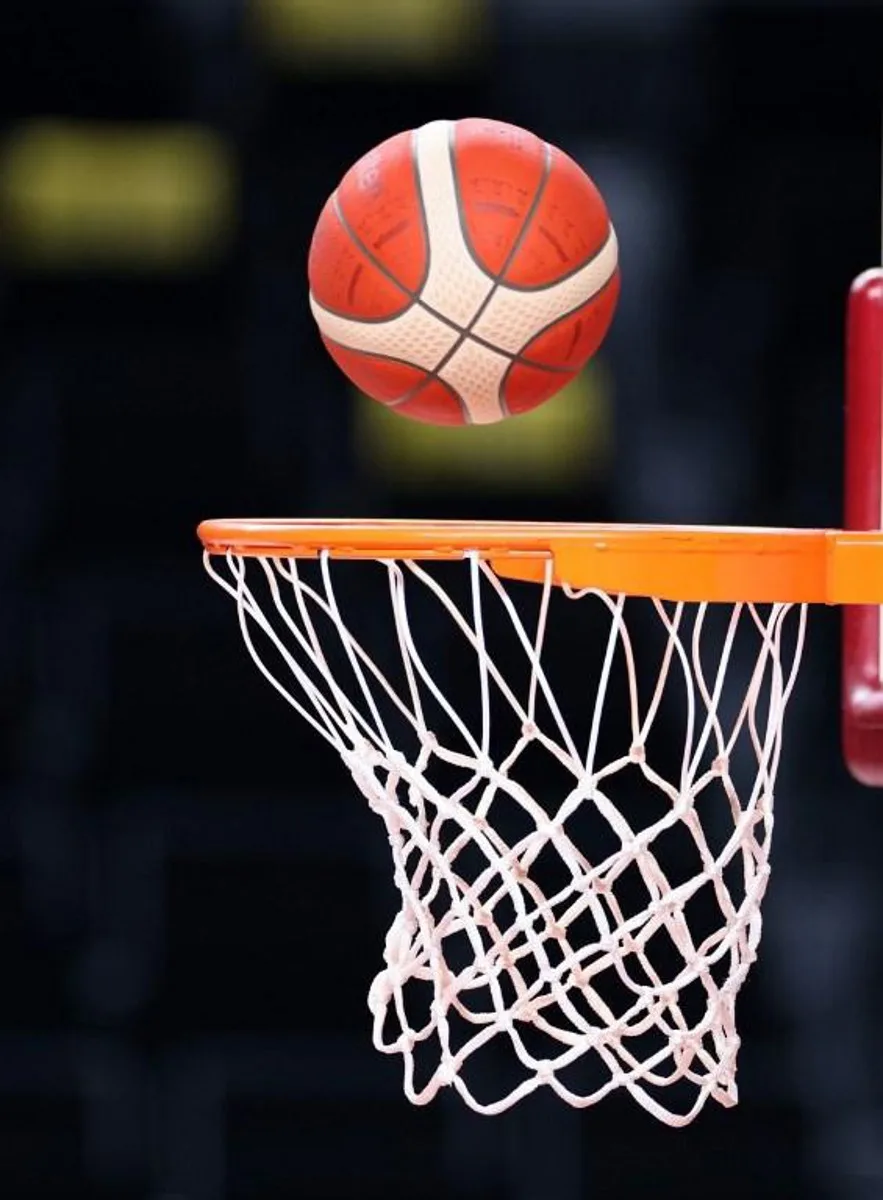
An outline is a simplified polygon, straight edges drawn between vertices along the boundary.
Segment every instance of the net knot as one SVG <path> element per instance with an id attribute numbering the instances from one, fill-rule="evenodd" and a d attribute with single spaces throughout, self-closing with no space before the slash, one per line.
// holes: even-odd
<path id="1" fill-rule="evenodd" d="M 653 827 L 636 833 L 631 840 L 631 852 L 637 859 L 646 854 L 651 844 L 654 840 L 657 832 Z"/>
<path id="2" fill-rule="evenodd" d="M 674 985 L 667 985 L 658 989 L 657 995 L 660 1005 L 666 1008 L 672 1008 L 677 1007 L 679 991 L 678 987 Z M 670 1035 L 670 1044 L 674 1045 L 677 1039 L 674 1035 Z M 676 1031 L 681 1037 L 690 1036 L 681 1031 Z"/>
<path id="3" fill-rule="evenodd" d="M 493 760 L 489 755 L 483 753 L 475 757 L 475 772 L 482 777 L 491 780 L 495 778 L 499 773 Z"/>
<path id="4" fill-rule="evenodd" d="M 628 956 L 638 955 L 641 951 L 642 947 L 632 934 L 632 933 L 626 930 L 615 940 L 614 945 L 618 945 L 622 955 Z"/>
<path id="5" fill-rule="evenodd" d="M 688 785 L 683 784 L 678 793 L 677 799 L 674 804 L 673 809 L 674 813 L 678 818 L 683 820 L 694 807 L 695 797 Z"/>
<path id="6" fill-rule="evenodd" d="M 537 1079 L 540 1084 L 549 1084 L 555 1075 L 555 1066 L 549 1059 L 537 1061 L 535 1067 L 535 1072 Z"/>
<path id="7" fill-rule="evenodd" d="M 646 749 L 643 743 L 636 742 L 631 745 L 629 752 L 629 760 L 634 763 L 643 764 L 646 762 Z"/>
<path id="8" fill-rule="evenodd" d="M 583 1036 L 587 1049 L 592 1050 L 596 1050 L 603 1046 L 605 1041 L 609 1035 L 610 1031 L 598 1026 L 591 1026 L 586 1028 Z"/>
<path id="9" fill-rule="evenodd" d="M 569 986 L 582 990 L 586 989 L 589 986 L 591 977 L 589 973 L 580 966 L 576 966 L 571 969 L 568 981 Z"/>
<path id="10" fill-rule="evenodd" d="M 451 1086 L 458 1073 L 458 1067 L 455 1059 L 449 1058 L 442 1061 L 436 1072 L 436 1078 L 439 1085 L 443 1087 Z"/>
<path id="11" fill-rule="evenodd" d="M 400 777 L 404 776 L 410 765 L 405 755 L 400 751 L 392 747 L 388 747 L 385 754 L 386 764 L 390 772 Z"/>
<path id="12" fill-rule="evenodd" d="M 651 900 L 647 906 L 647 912 L 654 917 L 665 917 L 678 911 L 680 904 L 671 892 L 666 892 Z"/>

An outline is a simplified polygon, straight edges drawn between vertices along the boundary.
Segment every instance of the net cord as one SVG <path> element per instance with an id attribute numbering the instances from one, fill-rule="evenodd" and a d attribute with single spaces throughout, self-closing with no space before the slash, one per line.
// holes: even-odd
<path id="1" fill-rule="evenodd" d="M 547 563 L 534 625 L 528 630 L 507 588 L 477 553 L 466 554 L 470 603 L 463 613 L 429 569 L 414 561 L 384 560 L 406 696 L 402 697 L 349 629 L 335 592 L 330 554 L 319 555 L 319 586 L 308 581 L 297 559 L 257 559 L 269 606 L 248 579 L 250 560 L 228 553 L 226 578 L 206 554 L 206 571 L 235 602 L 246 649 L 267 681 L 340 755 L 388 831 L 401 907 L 386 938 L 385 962 L 369 994 L 376 1048 L 403 1056 L 406 1095 L 421 1104 L 449 1084 L 478 1112 L 500 1112 L 543 1084 L 579 1108 L 623 1087 L 651 1114 L 670 1124 L 687 1124 L 711 1096 L 723 1103 L 736 1102 L 734 1002 L 761 939 L 760 902 L 767 883 L 774 783 L 780 757 L 783 716 L 796 679 L 805 632 L 806 606 L 800 606 L 788 671 L 783 670 L 783 630 L 790 605 L 773 605 L 765 616 L 753 605 L 734 605 L 709 673 L 702 652 L 708 605 L 696 605 L 689 640 L 683 634 L 687 605 L 651 601 L 666 635 L 660 666 L 642 718 L 634 647 L 625 619 L 626 598 L 588 589 L 562 589 L 568 600 L 598 599 L 611 619 L 600 671 L 586 685 L 593 697 L 586 752 L 579 752 L 542 662 L 553 590 L 551 562 Z M 462 719 L 425 664 L 409 621 L 409 581 L 439 602 L 475 654 L 480 698 L 477 735 Z M 678 782 L 667 781 L 647 762 L 647 741 L 676 664 L 686 684 L 685 739 Z M 497 1100 L 479 1101 L 462 1077 L 468 1059 L 501 1033 L 508 1037 L 527 1077 Z M 539 743 L 573 777 L 573 786 L 552 815 L 509 774 L 528 743 Z M 605 781 L 626 767 L 637 767 L 648 784 L 668 798 L 670 810 L 650 827 L 636 831 L 606 793 Z M 599 738 L 610 679 L 619 656 L 628 674 L 631 742 L 627 755 L 599 765 Z M 529 666 L 526 703 L 521 702 L 487 648 L 486 593 L 504 610 Z M 728 733 L 720 715 L 733 648 L 746 614 L 761 640 L 744 698 Z M 689 830 L 702 866 L 693 878 L 673 887 L 652 851 L 654 840 L 675 827 Z M 593 864 L 568 836 L 567 820 L 587 801 L 605 820 L 621 847 Z M 733 823 L 730 837 L 713 854 L 697 809 L 697 800 L 714 782 L 724 789 Z M 688 902 L 707 884 L 713 888 L 723 924 L 696 946 L 684 913 Z M 493 695 L 502 698 L 521 722 L 521 736 L 498 764 L 491 757 Z M 514 800 L 533 823 L 531 832 L 509 846 L 492 825 L 493 804 L 502 796 Z M 584 1095 L 564 1084 L 560 1073 L 590 1051 L 602 1062 L 610 1078 Z M 567 867 L 573 883 L 546 897 L 529 870 L 550 847 Z M 664 929 L 685 961 L 681 971 L 664 981 L 648 955 L 648 944 Z M 627 916 L 617 901 L 617 880 L 635 866 L 651 899 L 644 910 Z M 379 700 L 405 718 L 420 748 L 411 762 L 392 744 Z M 433 985 L 434 997 L 426 1024 L 413 1030 L 404 993 L 413 980 Z M 741 798 L 730 775 L 730 762 L 744 733 L 756 762 L 752 785 Z M 347 687 L 334 675 L 315 618 L 331 623 L 351 674 Z M 698 1093 L 687 1112 L 674 1112 L 648 1089 L 664 1089 L 680 1078 L 693 1083 Z M 622 1011 L 614 1011 L 592 982 L 611 969 L 636 999 Z M 431 785 L 426 772 L 433 757 L 466 771 L 464 782 L 447 796 Z M 691 1027 L 678 1006 L 678 991 L 698 981 L 708 997 L 704 1017 Z M 462 740 L 463 750 L 441 744 L 427 723 L 424 696 L 443 712 Z M 415 1047 L 432 1039 L 439 1044 L 439 1065 L 423 1088 L 415 1082 Z M 520 1034 L 523 1022 L 565 1047 L 553 1060 L 534 1058 Z M 454 976 L 445 959 L 445 941 L 457 933 L 467 937 L 473 965 Z M 296 691 L 281 681 L 256 645 L 252 630 L 258 631 L 293 678 Z M 457 859 L 466 848 L 477 849 L 486 865 L 467 882 L 456 873 Z M 567 931 L 587 913 L 598 933 L 592 945 L 570 945 Z M 737 904 L 724 877 L 724 867 L 741 857 L 744 890 Z M 653 1029 L 667 1038 L 655 1052 L 641 1057 L 628 1047 Z M 456 1047 L 451 1025 L 455 1017 L 477 1030 Z M 728 962 L 727 979 L 717 984 L 712 969 Z M 514 913 L 507 928 L 498 927 L 496 911 Z M 555 736 L 537 718 L 540 699 Z M 486 996 L 489 1008 L 475 1009 L 472 994 Z M 400 1032 L 390 1039 L 384 1032 L 392 1016 Z M 637 966 L 649 983 L 637 983 L 630 972 Z M 507 1000 L 503 981 L 516 995 Z"/>

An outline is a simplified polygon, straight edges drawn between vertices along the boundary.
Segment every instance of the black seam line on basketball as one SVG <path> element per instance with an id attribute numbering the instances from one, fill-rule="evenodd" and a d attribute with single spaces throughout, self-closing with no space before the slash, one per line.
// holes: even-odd
<path id="1" fill-rule="evenodd" d="M 508 412 L 502 392 L 514 366 L 521 365 L 550 374 L 573 375 L 578 368 L 549 364 L 537 361 L 522 353 L 511 353 L 473 333 L 466 333 L 455 345 L 460 348 L 467 341 L 472 341 L 509 361 L 501 383 L 500 404 L 503 411 Z M 326 341 L 344 350 L 365 355 L 369 357 L 427 371 L 427 377 L 397 401 L 390 403 L 387 408 L 403 402 L 436 378 L 453 392 L 462 406 L 463 401 L 455 389 L 439 376 L 438 372 L 447 360 L 443 360 L 435 369 L 430 371 L 411 361 L 381 352 L 354 347 L 323 333 Z M 571 309 L 558 315 L 532 335 L 528 345 L 565 319 L 599 298 L 611 287 L 618 276 L 618 269 L 612 274 L 596 292 L 581 301 Z M 422 308 L 457 332 L 464 332 L 454 323 L 421 301 L 416 301 Z M 316 301 L 317 305 L 325 311 L 335 312 Z M 357 318 L 347 318 L 345 314 L 338 314 L 357 323 L 363 323 Z"/>
<path id="2" fill-rule="evenodd" d="M 553 371 L 566 369 L 535 363 L 519 354 L 510 352 L 496 345 L 475 332 L 465 328 L 401 285 L 378 263 L 378 269 L 394 284 L 407 294 L 411 302 L 408 306 L 382 317 L 371 317 L 355 316 L 343 310 L 324 303 L 311 294 L 312 303 L 324 312 L 355 324 L 381 325 L 403 316 L 415 306 L 420 308 L 460 336 L 460 345 L 468 339 L 512 361 L 525 361 L 534 366 Z M 528 344 L 558 321 L 602 294 L 619 273 L 616 266 L 613 272 L 597 291 L 585 297 L 573 308 L 558 316 L 548 325 L 531 335 Z M 358 348 L 336 342 L 344 348 L 353 350 Z M 555 282 L 546 286 L 555 286 Z"/>
<path id="3" fill-rule="evenodd" d="M 503 281 L 505 274 L 519 251 L 545 190 L 551 170 L 551 152 L 547 143 L 543 142 L 544 154 L 543 174 L 520 229 L 506 257 L 499 273 L 489 273 L 486 268 L 479 268 L 493 281 L 490 288 L 458 340 L 450 349 L 445 357 L 435 367 L 439 373 L 469 339 L 475 336 L 471 331 L 484 313 Z M 458 217 L 462 241 L 471 255 L 461 195 L 458 185 L 455 155 L 455 123 L 448 123 L 448 153 Z M 497 400 L 501 413 L 505 416 L 510 415 L 503 398 L 501 382 L 497 389 Z M 509 367 L 503 377 L 508 374 Z"/>
<path id="4" fill-rule="evenodd" d="M 398 398 L 392 401 L 377 401 L 388 408 L 394 408 L 406 403 L 432 382 L 438 382 L 454 396 L 460 406 L 465 423 L 472 424 L 472 420 L 464 401 L 457 389 L 438 375 L 436 371 L 430 371 L 411 361 L 375 351 L 368 351 L 346 345 L 326 335 L 326 341 L 337 348 L 357 353 L 373 359 L 405 366 L 426 372 L 424 378 Z"/>
<path id="5" fill-rule="evenodd" d="M 449 123 L 448 136 L 452 175 L 462 239 L 470 256 L 482 272 L 493 280 L 493 285 L 479 310 L 463 331 L 470 332 L 472 328 L 501 284 L 514 291 L 525 292 L 541 291 L 564 282 L 595 261 L 606 248 L 615 232 L 608 215 L 607 236 L 595 251 L 572 269 L 551 281 L 530 285 L 518 285 L 506 280 L 505 276 L 522 244 L 539 204 L 551 173 L 552 161 L 551 149 L 547 141 L 542 142 L 544 156 L 543 173 L 532 202 L 508 256 L 498 274 L 491 273 L 476 257 L 469 237 L 459 188 L 454 151 L 454 123 Z"/>
<path id="6" fill-rule="evenodd" d="M 399 290 L 407 296 L 411 303 L 403 308 L 380 317 L 356 316 L 311 297 L 317 306 L 332 315 L 363 324 L 381 324 L 403 315 L 415 304 L 450 328 L 463 339 L 468 336 L 480 344 L 499 353 L 508 353 L 471 330 L 500 284 L 510 290 L 525 293 L 544 290 L 565 281 L 594 262 L 607 247 L 616 230 L 609 224 L 607 238 L 595 253 L 569 272 L 549 282 L 535 285 L 515 285 L 497 275 L 491 274 L 475 260 L 480 269 L 493 283 L 477 315 L 464 327 L 433 307 L 421 298 L 420 291 L 411 290 L 399 281 L 372 253 L 364 244 L 349 224 L 340 208 L 338 194 L 336 190 L 332 197 L 332 207 L 345 232 L 381 274 Z M 425 215 L 422 208 L 422 194 L 418 172 L 417 186 L 421 196 L 421 210 L 427 246 L 427 264 L 429 260 L 428 231 L 425 227 Z M 594 295 L 599 295 L 616 274 L 616 270 Z M 518 238 L 523 237 L 530 213 Z M 423 289 L 429 265 L 421 283 Z M 594 297 L 590 296 L 580 303 L 586 303 Z M 503 274 L 510 264 L 508 260 L 503 269 Z M 464 242 L 472 255 L 464 234 Z"/>
<path id="7" fill-rule="evenodd" d="M 589 298 L 565 313 L 558 316 L 539 331 L 530 341 L 533 341 L 562 321 L 573 315 L 586 305 L 593 303 L 607 291 L 618 277 L 618 272 L 616 269 L 608 280 Z M 520 357 L 511 361 L 505 372 L 500 385 L 501 399 L 512 370 L 518 363 L 537 369 L 551 370 L 525 357 Z M 560 367 L 554 370 L 574 377 L 582 368 L 566 368 Z"/>
<path id="8" fill-rule="evenodd" d="M 500 285 L 521 247 L 544 194 L 551 172 L 552 159 L 551 150 L 547 142 L 543 141 L 543 174 L 525 218 L 489 294 L 485 304 L 474 319 L 473 324 L 477 321 L 491 299 L 499 289 Z M 511 373 L 512 365 L 511 361 L 497 387 L 497 399 L 501 412 L 506 416 L 512 416 L 505 399 L 505 383 Z M 464 221 L 460 197 L 455 175 L 455 188 L 462 230 Z"/>
<path id="9" fill-rule="evenodd" d="M 356 324 L 373 325 L 381 325 L 404 316 L 412 308 L 416 306 L 436 319 L 458 335 L 457 346 L 462 346 L 467 341 L 472 341 L 485 348 L 512 361 L 522 361 L 522 357 L 496 345 L 475 332 L 470 332 L 416 296 L 411 296 L 412 302 L 405 308 L 394 312 L 385 317 L 362 318 L 325 304 L 312 295 L 312 303 L 321 311 Z M 338 341 L 322 331 L 324 337 L 350 351 L 360 349 Z M 534 365 L 552 371 L 566 371 L 566 368 L 547 366 L 525 360 Z M 593 298 L 590 296 L 580 303 L 587 303 Z M 362 349 L 361 353 L 374 353 Z M 530 342 L 537 335 L 531 335 Z"/>
<path id="10" fill-rule="evenodd" d="M 596 292 L 565 312 L 559 314 L 536 332 L 532 337 L 530 344 L 564 320 L 574 315 L 587 305 L 595 303 L 614 283 L 618 277 L 618 270 L 614 270 L 614 272 Z M 535 362 L 524 354 L 513 356 L 513 361 L 507 371 L 518 362 L 533 367 L 542 367 L 542 364 Z M 543 368 L 570 374 L 577 368 L 569 367 L 549 367 Z"/>
<path id="11" fill-rule="evenodd" d="M 470 340 L 510 360 L 511 365 L 519 362 L 552 372 L 570 373 L 571 368 L 538 363 L 526 356 L 521 352 L 510 352 L 484 338 L 469 327 L 463 328 L 420 299 L 415 297 L 415 303 L 425 311 L 461 335 L 455 350 Z M 557 315 L 548 323 L 532 334 L 526 345 L 529 345 L 559 322 L 600 297 L 611 285 L 618 275 L 618 263 L 611 274 L 595 292 L 583 298 L 571 308 Z M 581 266 L 588 266 L 595 259 L 590 259 Z M 557 280 L 545 286 L 551 287 L 557 285 Z M 508 283 L 502 281 L 501 286 L 509 287 Z"/>
<path id="12" fill-rule="evenodd" d="M 448 150 L 457 209 L 458 220 L 463 243 L 472 261 L 484 275 L 491 279 L 494 287 L 505 282 L 504 277 L 522 243 L 546 185 L 551 169 L 551 153 L 547 142 L 542 142 L 544 156 L 542 172 L 534 197 L 523 220 L 499 273 L 493 273 L 482 263 L 475 250 L 470 237 L 460 189 L 455 152 L 455 124 L 450 121 L 448 132 Z M 480 312 L 467 327 L 468 332 Z"/>
<path id="13" fill-rule="evenodd" d="M 343 229 L 355 245 L 385 278 L 408 297 L 412 304 L 382 317 L 355 316 L 343 310 L 324 304 L 313 295 L 313 300 L 319 307 L 333 315 L 365 324 L 380 324 L 404 315 L 413 305 L 417 305 L 457 333 L 461 340 L 470 333 L 470 326 L 462 326 L 424 301 L 421 297 L 429 272 L 431 263 L 431 251 L 428 225 L 416 149 L 416 139 L 419 129 L 412 132 L 409 149 L 419 203 L 419 211 L 426 249 L 426 266 L 418 289 L 414 290 L 407 287 L 370 250 L 351 226 L 341 208 L 338 188 L 331 197 L 332 209 Z M 481 271 L 491 282 L 491 288 L 488 294 L 492 295 L 498 278 L 487 271 L 481 264 L 474 260 Z M 491 349 L 497 349 L 493 344 L 485 341 L 478 335 L 472 334 L 475 340 Z M 460 219 L 461 231 L 468 251 L 472 254 Z M 460 202 L 454 179 L 459 214 Z"/>
<path id="14" fill-rule="evenodd" d="M 358 236 L 346 218 L 340 205 L 339 194 L 336 189 L 331 199 L 332 209 L 342 228 L 354 244 L 377 270 L 400 291 L 408 298 L 409 303 L 391 313 L 381 317 L 361 316 L 355 317 L 341 310 L 332 308 L 313 298 L 320 307 L 335 315 L 366 324 L 380 324 L 405 314 L 413 304 L 417 295 L 398 281 L 395 277 L 380 261 Z M 425 283 L 425 275 L 420 285 L 421 289 Z"/>
<path id="15" fill-rule="evenodd" d="M 325 342 L 343 350 L 386 362 L 394 363 L 426 371 L 428 380 L 437 377 L 437 368 L 433 370 L 421 367 L 418 363 L 394 355 L 350 345 L 324 333 Z M 524 355 L 512 354 L 483 341 L 470 334 L 468 340 L 472 340 L 509 361 L 507 370 L 516 365 L 523 365 L 552 374 L 572 374 L 572 368 L 538 362 Z M 562 318 L 557 318 L 549 325 L 539 332 L 544 332 Z M 593 298 L 582 303 L 590 303 Z M 568 313 L 562 316 L 572 315 Z"/>
<path id="16" fill-rule="evenodd" d="M 595 262 L 607 248 L 615 237 L 615 229 L 608 219 L 607 236 L 595 251 L 570 270 L 550 281 L 536 284 L 518 284 L 506 281 L 505 286 L 511 290 L 526 294 L 545 290 L 565 282 L 581 272 Z"/>
<path id="17" fill-rule="evenodd" d="M 426 250 L 423 273 L 416 289 L 412 289 L 400 282 L 356 232 L 346 217 L 342 209 L 339 196 L 339 188 L 335 189 L 332 199 L 333 210 L 342 227 L 353 242 L 382 274 L 403 292 L 414 300 L 419 296 L 425 286 L 429 273 L 431 260 L 429 233 L 421 180 L 415 152 L 415 143 L 417 131 L 411 131 L 409 139 L 409 156 L 418 202 L 418 214 Z"/>
<path id="18" fill-rule="evenodd" d="M 391 409 L 396 409 L 413 399 L 432 382 L 437 382 L 449 392 L 459 405 L 464 424 L 469 425 L 474 423 L 468 408 L 459 392 L 452 385 L 434 375 L 427 378 L 403 395 L 394 401 L 388 403 L 384 406 Z"/>
<path id="19" fill-rule="evenodd" d="M 479 309 L 465 329 L 434 311 L 431 307 L 423 303 L 418 295 L 415 300 L 424 310 L 439 318 L 447 325 L 457 331 L 458 336 L 453 344 L 435 365 L 429 379 L 439 379 L 441 371 L 464 344 L 472 325 L 483 310 Z M 410 144 L 410 151 L 417 182 L 421 211 L 426 222 L 427 252 L 427 263 L 431 264 L 432 249 L 426 217 L 418 150 L 419 130 L 416 130 Z M 459 215 L 459 197 L 456 184 L 456 171 L 452 162 L 452 178 L 457 206 Z M 447 129 L 449 148 L 451 147 L 455 126 L 453 122 L 447 122 Z M 456 392 L 469 422 L 468 405 Z M 493 294 L 494 286 L 492 282 L 488 295 Z M 427 266 L 427 278 L 432 266 Z M 466 245 L 465 234 L 463 240 Z"/>

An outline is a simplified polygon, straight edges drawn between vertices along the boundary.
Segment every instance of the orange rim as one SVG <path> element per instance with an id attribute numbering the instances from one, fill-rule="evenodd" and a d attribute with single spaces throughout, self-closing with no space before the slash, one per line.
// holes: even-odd
<path id="1" fill-rule="evenodd" d="M 676 600 L 743 602 L 811 602 L 831 604 L 883 604 L 883 532 L 684 526 L 661 526 L 401 520 L 211 520 L 200 524 L 198 533 L 207 553 L 262 557 L 314 557 L 326 550 L 333 558 L 426 560 L 459 559 L 469 551 L 488 561 L 499 576 L 542 583 L 551 564 L 555 584 Z"/>

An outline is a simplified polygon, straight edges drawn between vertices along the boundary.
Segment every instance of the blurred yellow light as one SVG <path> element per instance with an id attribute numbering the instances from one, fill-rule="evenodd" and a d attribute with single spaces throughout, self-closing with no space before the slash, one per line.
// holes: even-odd
<path id="1" fill-rule="evenodd" d="M 109 267 L 152 271 L 184 268 L 216 258 L 228 246 L 236 220 L 236 184 L 234 163 L 228 146 L 209 130 L 193 126 L 128 126 L 57 121 L 34 121 L 15 127 L 0 146 L 0 224 L 3 256 L 9 261 L 30 267 L 61 268 Z"/>
<path id="2" fill-rule="evenodd" d="M 610 387 L 607 372 L 596 361 L 549 402 L 526 414 L 492 425 L 464 427 L 435 427 L 406 418 L 358 393 L 355 414 L 356 450 L 363 469 L 395 486 L 443 489 L 465 485 L 475 491 L 519 491 L 564 492 L 603 472 L 611 443 Z"/>
<path id="3" fill-rule="evenodd" d="M 426 68 L 436 63 L 445 64 L 470 52 L 480 42 L 485 12 L 484 0 L 250 0 L 253 24 L 261 41 L 276 55 L 309 67 L 322 66 L 334 61 L 365 66 L 410 65 Z"/>

